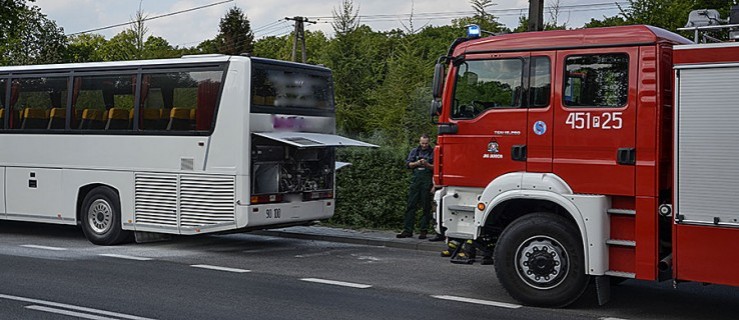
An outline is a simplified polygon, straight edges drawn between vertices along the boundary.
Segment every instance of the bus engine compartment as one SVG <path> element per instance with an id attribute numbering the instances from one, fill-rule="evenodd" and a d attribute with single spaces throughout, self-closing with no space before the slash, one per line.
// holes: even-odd
<path id="1" fill-rule="evenodd" d="M 281 202 L 286 194 L 303 194 L 302 201 L 333 198 L 335 147 L 316 147 L 300 148 L 276 141 L 259 137 L 255 137 L 251 152 L 252 172 L 251 203 Z"/>

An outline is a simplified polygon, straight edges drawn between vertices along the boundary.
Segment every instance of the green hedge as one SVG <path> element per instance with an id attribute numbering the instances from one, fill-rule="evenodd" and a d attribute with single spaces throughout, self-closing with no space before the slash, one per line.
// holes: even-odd
<path id="1" fill-rule="evenodd" d="M 392 229 L 400 229 L 402 225 L 410 179 L 410 171 L 404 168 L 406 155 L 411 148 L 399 148 L 381 147 L 376 149 L 362 148 L 349 148 L 337 150 L 337 161 L 348 162 L 352 164 L 339 170 L 337 174 L 337 182 L 336 209 L 335 216 L 327 223 L 355 228 Z"/>

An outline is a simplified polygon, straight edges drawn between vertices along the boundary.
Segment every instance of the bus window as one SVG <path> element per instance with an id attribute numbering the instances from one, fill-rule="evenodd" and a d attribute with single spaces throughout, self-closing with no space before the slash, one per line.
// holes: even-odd
<path id="1" fill-rule="evenodd" d="M 136 74 L 122 74 L 118 75 L 102 75 L 74 77 L 74 92 L 72 106 L 72 128 L 82 130 L 116 130 L 131 129 L 131 112 L 134 106 L 134 99 Z"/>
<path id="2" fill-rule="evenodd" d="M 5 79 L 0 79 L 0 129 L 4 128 L 5 124 L 5 114 L 6 94 L 6 90 L 7 80 Z"/>
<path id="3" fill-rule="evenodd" d="M 304 71 L 295 68 L 285 69 L 277 65 L 254 63 L 252 71 L 252 112 L 265 113 L 276 113 L 278 108 L 285 112 L 293 114 L 309 114 L 311 110 L 333 111 L 333 97 L 330 76 L 330 72 L 321 72 L 316 70 Z"/>
<path id="4" fill-rule="evenodd" d="M 36 77 L 34 78 L 17 78 L 12 80 L 12 86 L 9 113 L 11 129 L 64 129 L 65 117 L 64 119 L 67 97 L 67 89 L 68 77 Z M 54 118 L 49 117 L 54 114 Z"/>
<path id="5" fill-rule="evenodd" d="M 143 130 L 187 131 L 210 131 L 220 91 L 223 74 L 223 70 L 197 70 L 147 74 L 143 75 L 141 94 L 141 107 L 139 121 L 139 127 Z"/>

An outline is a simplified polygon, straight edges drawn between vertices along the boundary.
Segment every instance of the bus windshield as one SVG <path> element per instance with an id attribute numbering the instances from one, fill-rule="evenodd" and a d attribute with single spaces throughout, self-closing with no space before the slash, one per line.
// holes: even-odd
<path id="1" fill-rule="evenodd" d="M 334 111 L 333 94 L 331 85 L 330 72 L 326 70 L 297 68 L 284 66 L 277 64 L 270 64 L 254 62 L 252 68 L 252 90 L 252 112 L 261 113 L 273 113 L 278 112 L 296 114 L 308 114 L 318 112 Z"/>

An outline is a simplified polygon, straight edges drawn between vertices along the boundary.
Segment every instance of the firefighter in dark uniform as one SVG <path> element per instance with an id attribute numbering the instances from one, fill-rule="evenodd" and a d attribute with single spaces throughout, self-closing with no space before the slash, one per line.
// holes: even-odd
<path id="1" fill-rule="evenodd" d="M 420 232 L 419 239 L 426 239 L 431 218 L 431 190 L 433 183 L 433 149 L 430 144 L 428 135 L 424 134 L 419 138 L 419 146 L 411 150 L 410 154 L 406 160 L 406 167 L 413 170 L 412 182 L 409 189 L 408 200 L 404 222 L 404 230 L 396 237 L 401 238 L 412 237 L 415 223 L 417 205 L 420 203 L 422 207 L 422 214 L 420 222 Z"/>

